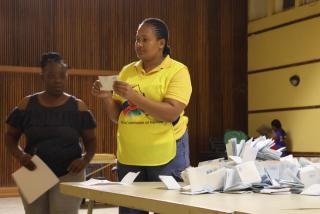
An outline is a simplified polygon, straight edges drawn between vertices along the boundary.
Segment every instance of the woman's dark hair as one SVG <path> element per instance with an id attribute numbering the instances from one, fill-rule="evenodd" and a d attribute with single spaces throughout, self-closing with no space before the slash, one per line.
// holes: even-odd
<path id="1" fill-rule="evenodd" d="M 278 119 L 274 119 L 271 123 L 271 126 L 277 128 L 278 129 L 282 129 L 282 127 L 281 123 Z"/>
<path id="2" fill-rule="evenodd" d="M 156 18 L 148 18 L 144 20 L 143 20 L 141 24 L 139 25 L 141 26 L 144 24 L 148 24 L 152 26 L 158 39 L 164 39 L 165 41 L 165 45 L 163 51 L 163 56 L 171 55 L 170 54 L 170 48 L 168 44 L 169 42 L 169 33 L 168 28 L 166 23 L 160 19 Z"/>
<path id="3" fill-rule="evenodd" d="M 45 68 L 48 64 L 50 62 L 60 63 L 64 65 L 65 67 L 66 65 L 63 60 L 62 55 L 61 57 L 60 53 L 56 52 L 46 52 L 48 53 L 44 53 L 41 58 L 40 64 L 41 68 Z"/>

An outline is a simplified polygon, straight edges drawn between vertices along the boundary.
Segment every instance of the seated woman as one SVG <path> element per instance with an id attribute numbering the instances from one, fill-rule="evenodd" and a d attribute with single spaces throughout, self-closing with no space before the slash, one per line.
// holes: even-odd
<path id="1" fill-rule="evenodd" d="M 277 119 L 274 119 L 271 123 L 272 130 L 274 142 L 275 143 L 272 149 L 277 150 L 281 148 L 286 147 L 286 143 L 287 135 L 285 131 L 282 128 L 281 122 Z M 286 149 L 282 151 L 282 157 L 288 155 L 288 153 Z"/>

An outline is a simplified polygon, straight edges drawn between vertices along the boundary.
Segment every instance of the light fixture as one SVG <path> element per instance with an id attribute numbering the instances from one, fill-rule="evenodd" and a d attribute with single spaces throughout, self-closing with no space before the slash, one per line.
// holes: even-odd
<path id="1" fill-rule="evenodd" d="M 291 76 L 289 80 L 291 85 L 295 87 L 297 87 L 299 85 L 300 81 L 300 77 L 298 75 L 295 75 Z"/>

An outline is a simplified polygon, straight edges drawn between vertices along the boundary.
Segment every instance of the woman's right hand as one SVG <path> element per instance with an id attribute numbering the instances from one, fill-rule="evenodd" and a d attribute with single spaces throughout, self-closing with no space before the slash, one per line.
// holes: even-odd
<path id="1" fill-rule="evenodd" d="M 112 92 L 110 91 L 101 90 L 102 86 L 101 82 L 98 80 L 96 80 L 93 84 L 91 92 L 93 95 L 99 98 L 107 98 L 112 97 Z"/>
<path id="2" fill-rule="evenodd" d="M 29 154 L 26 153 L 24 154 L 20 157 L 20 161 L 21 165 L 22 165 L 28 169 L 32 171 L 35 169 L 36 169 L 36 167 L 34 163 L 33 163 L 31 159 L 33 157 Z"/>

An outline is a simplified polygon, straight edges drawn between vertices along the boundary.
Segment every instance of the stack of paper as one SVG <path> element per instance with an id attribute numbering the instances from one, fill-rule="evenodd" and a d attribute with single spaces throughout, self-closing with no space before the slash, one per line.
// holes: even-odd
<path id="1" fill-rule="evenodd" d="M 264 140 L 260 140 L 256 142 L 252 141 L 245 145 L 240 153 L 243 155 L 243 159 L 238 156 L 230 156 L 230 161 L 214 160 L 203 162 L 197 167 L 191 167 L 182 172 L 184 180 L 189 182 L 188 190 L 184 189 L 185 194 L 194 194 L 220 192 L 239 193 L 244 193 L 249 190 L 266 194 L 281 194 L 300 193 L 314 195 L 320 194 L 317 189 L 320 185 L 320 164 L 310 162 L 303 159 L 299 161 L 291 156 L 284 157 L 279 160 L 271 160 L 263 161 L 259 160 L 253 161 L 252 155 L 246 155 L 246 150 L 266 148 L 260 144 Z M 311 185 L 315 190 L 310 189 Z M 303 166 L 299 164 L 303 162 Z M 304 191 L 302 190 L 306 187 Z"/>
<path id="2" fill-rule="evenodd" d="M 235 166 L 234 165 L 226 164 L 222 167 L 218 169 L 216 165 L 211 165 L 209 162 L 198 167 L 190 167 L 185 170 L 182 174 L 185 182 L 187 180 L 190 187 L 189 191 L 193 193 L 200 193 L 207 192 L 222 191 L 226 192 L 242 190 L 252 186 L 252 184 L 258 183 L 262 180 L 255 164 L 252 160 L 251 162 L 245 162 Z"/>
<path id="3" fill-rule="evenodd" d="M 257 157 L 262 160 L 279 160 L 282 154 L 282 152 L 277 150 L 274 150 L 269 148 L 266 148 L 262 149 L 262 150 L 258 152 Z"/>
<path id="4" fill-rule="evenodd" d="M 209 165 L 202 165 L 198 167 L 190 167 L 188 168 L 184 171 L 182 173 L 184 181 L 189 186 L 187 190 L 185 189 L 182 191 L 187 191 L 193 194 L 198 193 L 210 192 L 219 191 L 223 190 L 224 185 L 226 176 L 226 168 L 222 167 L 223 168 L 216 168 L 216 166 L 208 164 Z"/>
<path id="5" fill-rule="evenodd" d="M 230 139 L 226 145 L 227 153 L 228 157 L 234 161 L 238 164 L 242 162 L 244 162 L 253 161 L 257 159 L 264 160 L 279 160 L 282 154 L 281 150 L 272 150 L 271 148 L 274 143 L 272 139 L 268 139 L 264 136 L 262 136 L 255 139 L 252 138 L 247 141 L 242 140 L 241 142 L 237 143 L 237 139 L 235 138 Z"/>

